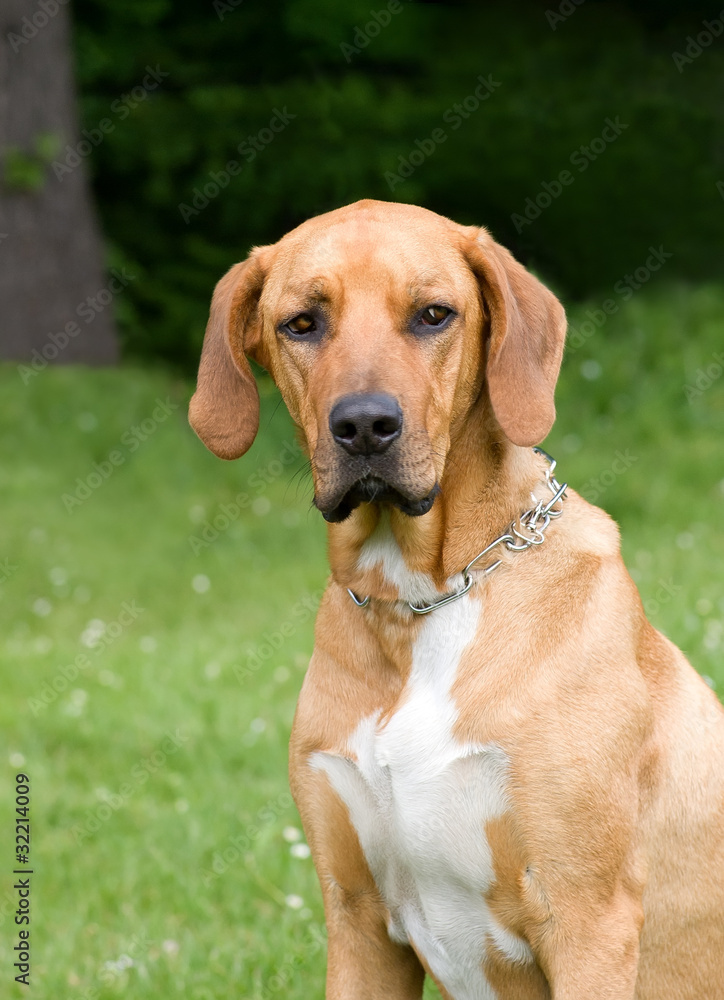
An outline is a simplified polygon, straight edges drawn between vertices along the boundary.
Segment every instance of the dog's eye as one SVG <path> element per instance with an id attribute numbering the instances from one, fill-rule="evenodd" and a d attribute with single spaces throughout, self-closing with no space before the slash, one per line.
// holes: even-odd
<path id="1" fill-rule="evenodd" d="M 424 309 L 420 317 L 420 321 L 424 326 L 435 327 L 441 326 L 452 312 L 449 308 L 439 305 L 433 305 Z"/>
<path id="2" fill-rule="evenodd" d="M 303 313 L 295 317 L 285 324 L 285 328 L 293 335 L 302 336 L 316 332 L 317 328 L 314 318 L 309 314 Z"/>

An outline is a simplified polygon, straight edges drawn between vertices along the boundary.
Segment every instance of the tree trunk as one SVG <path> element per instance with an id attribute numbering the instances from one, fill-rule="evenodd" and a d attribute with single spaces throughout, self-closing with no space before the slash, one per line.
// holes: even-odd
<path id="1" fill-rule="evenodd" d="M 37 371 L 52 362 L 114 363 L 119 354 L 113 319 L 112 299 L 122 282 L 105 275 L 102 241 L 92 201 L 84 156 L 68 157 L 67 145 L 78 148 L 79 140 L 70 37 L 70 16 L 67 0 L 47 0 L 42 4 L 16 0 L 2 0 L 0 7 L 0 357 L 23 360 Z M 77 165 L 61 173 L 56 164 L 70 162 Z M 80 150 L 91 150 L 88 142 Z"/>

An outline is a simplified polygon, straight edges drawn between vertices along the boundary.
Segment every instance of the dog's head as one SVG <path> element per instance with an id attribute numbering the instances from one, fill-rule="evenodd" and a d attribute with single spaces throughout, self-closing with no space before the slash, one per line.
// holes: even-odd
<path id="1" fill-rule="evenodd" d="M 313 473 L 316 504 L 328 521 L 343 520 L 360 502 L 389 502 L 411 516 L 425 514 L 433 504 L 451 442 L 485 393 L 501 432 L 514 445 L 529 446 L 543 441 L 555 417 L 553 395 L 563 349 L 566 316 L 558 300 L 483 229 L 461 226 L 422 208 L 401 204 L 364 201 L 309 220 L 272 246 L 259 247 L 227 273 L 215 290 L 201 358 L 197 389 L 190 406 L 190 423 L 208 448 L 223 459 L 237 458 L 248 450 L 258 429 L 258 396 L 247 356 L 269 370 L 307 443 Z"/>

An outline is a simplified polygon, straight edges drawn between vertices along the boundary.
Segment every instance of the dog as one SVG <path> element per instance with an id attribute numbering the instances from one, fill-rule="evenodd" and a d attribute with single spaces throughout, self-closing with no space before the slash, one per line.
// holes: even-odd
<path id="1" fill-rule="evenodd" d="M 462 226 L 420 207 L 366 200 L 310 219 L 273 245 L 256 248 L 220 280 L 213 296 L 189 421 L 207 448 L 225 460 L 244 455 L 258 431 L 258 397 L 248 357 L 270 372 L 298 428 L 312 467 L 315 505 L 329 524 L 330 581 L 317 616 L 314 653 L 302 687 L 290 742 L 290 781 L 322 888 L 328 934 L 327 1000 L 410 1000 L 421 997 L 426 973 L 451 1000 L 721 1000 L 724 996 L 724 711 L 677 647 L 650 625 L 619 553 L 619 532 L 610 518 L 557 480 L 553 462 L 538 448 L 555 421 L 554 392 L 564 345 L 566 314 L 556 297 L 481 228 Z"/>

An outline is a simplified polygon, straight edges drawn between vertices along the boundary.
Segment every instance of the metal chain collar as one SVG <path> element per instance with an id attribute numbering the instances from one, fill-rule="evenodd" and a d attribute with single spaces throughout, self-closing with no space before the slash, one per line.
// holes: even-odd
<path id="1" fill-rule="evenodd" d="M 476 563 L 502 543 L 509 551 L 523 551 L 534 545 L 541 545 L 545 539 L 545 532 L 551 522 L 563 513 L 562 503 L 565 498 L 567 483 L 559 484 L 554 475 L 557 462 L 549 454 L 539 447 L 533 447 L 534 451 L 544 457 L 550 464 L 545 473 L 546 484 L 553 495 L 547 502 L 538 499 L 531 493 L 535 505 L 524 512 L 509 525 L 508 529 L 471 560 L 462 571 L 463 585 L 460 589 L 426 605 L 415 605 L 410 602 L 406 602 L 413 613 L 419 615 L 427 614 L 434 610 L 457 600 L 469 592 L 475 581 L 470 572 Z M 360 600 L 351 589 L 347 588 L 351 598 L 359 608 L 367 607 L 370 601 L 370 595 Z M 485 576 L 491 573 L 501 565 L 503 559 L 499 558 L 479 571 Z M 562 505 L 556 508 L 558 502 Z"/>

